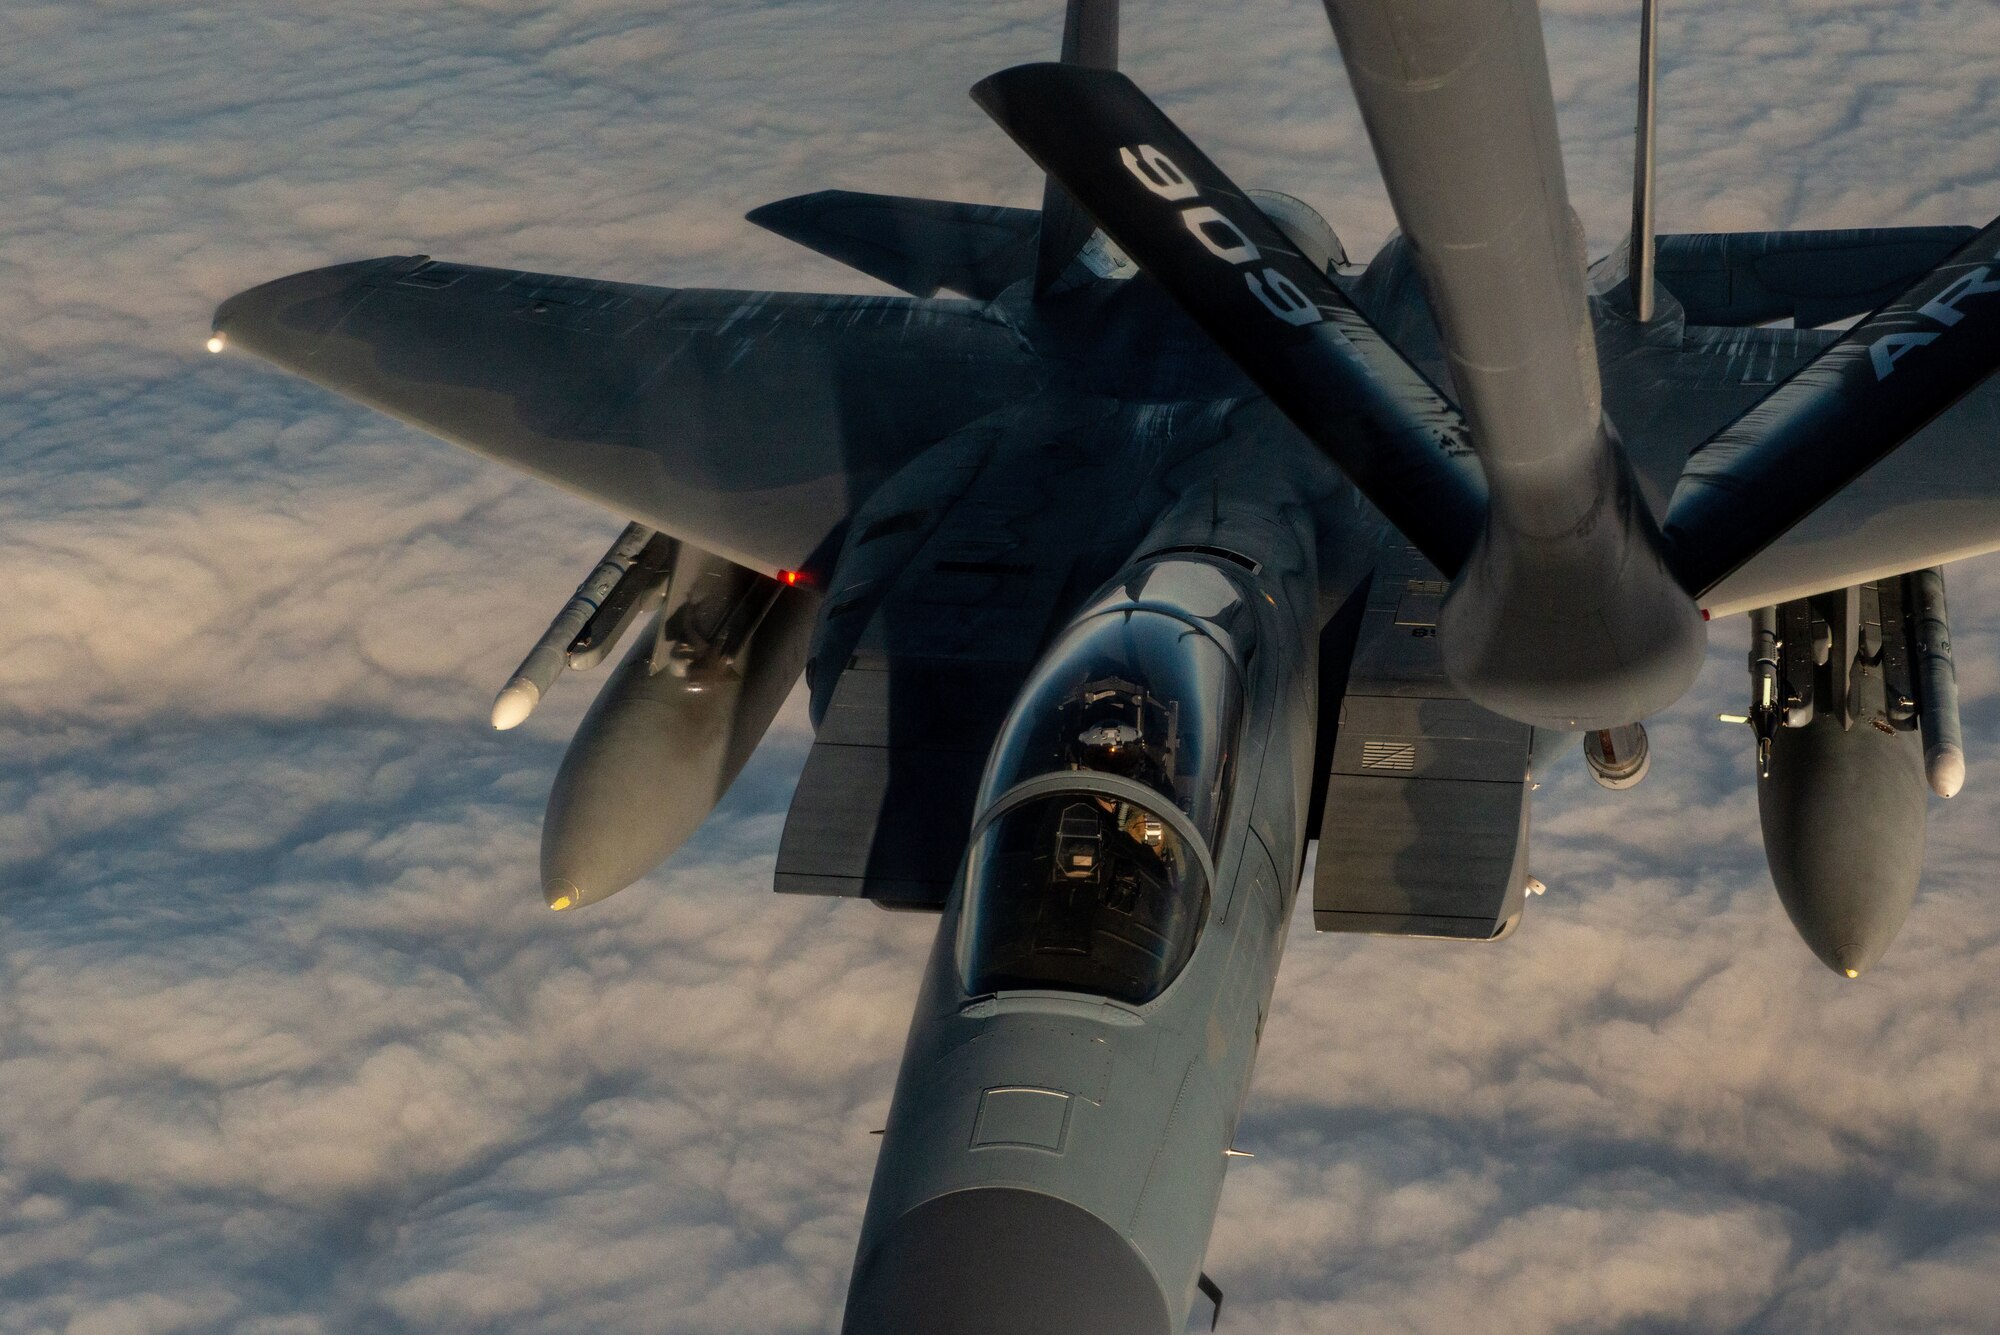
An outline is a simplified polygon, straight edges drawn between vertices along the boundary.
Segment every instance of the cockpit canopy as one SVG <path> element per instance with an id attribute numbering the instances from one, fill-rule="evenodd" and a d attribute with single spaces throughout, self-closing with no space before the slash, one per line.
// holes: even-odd
<path id="1" fill-rule="evenodd" d="M 966 984 L 973 995 L 1011 989 L 1082 991 L 1138 1005 L 1160 995 L 1190 959 L 1209 908 L 1209 854 L 1225 817 L 1244 704 L 1238 671 L 1216 640 L 1188 620 L 1149 608 L 1124 607 L 1089 618 L 1060 640 L 1031 680 L 998 742 L 985 793 L 1002 809 L 985 823 L 968 857 L 962 957 Z"/>
<path id="2" fill-rule="evenodd" d="M 1188 843 L 1165 820 L 1138 803 L 1104 793 L 1077 790 L 1038 797 L 1004 811 L 980 836 L 969 861 L 966 979 L 971 994 L 1014 989 L 1045 989 L 1085 992 L 1139 1005 L 1163 992 L 1191 956 L 1209 905 L 1208 880 Z"/>
<path id="3" fill-rule="evenodd" d="M 1185 814 L 1203 839 L 1212 842 L 1226 812 L 1228 783 L 1242 717 L 1242 691 L 1237 671 L 1219 644 L 1189 621 L 1150 608 L 1128 608 L 1102 613 L 1073 628 L 1054 648 L 1026 687 L 1000 737 L 984 791 L 991 801 L 1025 780 L 1053 772 L 1078 771 L 1114 774 L 1143 784 Z"/>

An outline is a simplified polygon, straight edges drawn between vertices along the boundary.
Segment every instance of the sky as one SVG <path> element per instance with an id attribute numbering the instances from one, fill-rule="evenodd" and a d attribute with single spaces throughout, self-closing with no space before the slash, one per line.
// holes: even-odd
<path id="1" fill-rule="evenodd" d="M 835 1329 L 887 1100 L 933 919 L 770 893 L 776 837 L 810 735 L 798 697 L 705 830 L 667 868 L 599 907 L 552 916 L 535 884 L 539 817 L 558 759 L 595 683 L 570 681 L 517 733 L 487 728 L 489 701 L 620 520 L 240 357 L 201 351 L 212 306 L 241 287 L 316 265 L 395 252 L 657 284 L 869 291 L 872 282 L 743 223 L 758 203 L 831 186 L 1033 206 L 1036 172 L 964 95 L 982 75 L 1056 50 L 1058 0 L 944 6 L 910 0 L 513 0 L 417 6 L 388 0 L 14 0 L 0 8 L 0 1021 L 0 1331 L 57 1335 L 374 1332 L 815 1332 Z M 1653 728 L 1654 772 L 1632 793 L 1599 792 L 1572 756 L 1537 794 L 1533 870 L 1549 887 L 1510 942 L 1490 947 L 1317 936 L 1297 920 L 1222 1206 L 1207 1266 L 1228 1293 L 1224 1330 L 1268 1332 L 1991 1332 L 2000 1308 L 2000 895 L 1994 894 L 2000 561 L 1949 571 L 1972 775 L 1958 800 L 1932 803 L 1925 889 L 1886 961 L 1857 984 L 1835 978 L 1792 935 L 1761 863 L 1747 732 L 1713 720 L 1745 702 L 1742 621 L 1718 624 L 1700 685 Z M 2000 209 L 2000 12 L 1987 0 L 1668 0 L 1662 40 L 1662 230 L 1984 222 Z M 1306 197 L 1363 257 L 1392 220 L 1316 3 L 1127 3 L 1124 65 L 1239 181 Z M 1626 218 L 1636 2 L 1544 5 L 1573 196 L 1597 252 L 1618 242 Z"/>

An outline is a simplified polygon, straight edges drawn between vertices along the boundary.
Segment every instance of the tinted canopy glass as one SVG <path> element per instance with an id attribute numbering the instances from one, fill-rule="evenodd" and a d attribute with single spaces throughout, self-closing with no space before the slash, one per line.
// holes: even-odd
<path id="1" fill-rule="evenodd" d="M 1208 909 L 1208 888 L 1199 864 L 1170 824 L 1135 802 L 1100 793 L 1075 791 L 1036 798 L 1006 811 L 983 832 L 969 859 L 967 985 L 972 994 L 1024 988 L 1087 992 L 1137 1004 L 1150 1000 L 1164 990 L 1190 958 Z"/>
<path id="2" fill-rule="evenodd" d="M 1236 670 L 1218 643 L 1188 621 L 1151 609 L 1123 609 L 1094 616 L 1064 635 L 1031 679 L 1000 737 L 986 791 L 991 801 L 1026 779 L 1057 771 L 1084 770 L 1115 774 L 1143 784 L 1187 815 L 1203 838 L 1212 842 L 1226 812 L 1228 786 L 1242 714 L 1242 693 Z"/>
<path id="3" fill-rule="evenodd" d="M 1124 607 L 1090 617 L 1061 638 L 1027 685 L 996 747 L 985 798 L 993 803 L 1029 780 L 1046 790 L 1008 809 L 986 826 L 967 858 L 964 975 L 973 994 L 1018 988 L 1074 990 L 1140 1004 L 1160 994 L 1190 958 L 1208 911 L 1210 888 L 1202 866 L 1225 817 L 1244 704 L 1237 670 L 1216 640 L 1189 620 L 1156 609 Z M 1057 780 L 1074 774 L 1074 790 Z"/>

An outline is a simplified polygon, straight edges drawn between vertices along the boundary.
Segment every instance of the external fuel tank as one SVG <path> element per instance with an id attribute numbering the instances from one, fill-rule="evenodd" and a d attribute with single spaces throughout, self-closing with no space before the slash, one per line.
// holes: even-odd
<path id="1" fill-rule="evenodd" d="M 541 864 L 545 900 L 558 911 L 597 902 L 647 874 L 691 837 L 736 778 L 802 672 L 816 608 L 812 595 L 683 545 L 667 606 L 605 685 L 572 739 L 553 785 L 543 825 Z"/>
<path id="2" fill-rule="evenodd" d="M 1768 865 L 1781 901 L 1804 941 L 1823 963 L 1852 979 L 1879 961 L 1902 925 L 1916 894 L 1922 866 L 1929 790 L 1910 647 L 1913 635 L 1907 578 L 1897 577 L 1778 607 L 1753 619 L 1753 721 L 1760 720 L 1759 808 Z"/>
<path id="3" fill-rule="evenodd" d="M 1877 962 L 1897 934 L 1914 899 L 1923 861 L 1927 786 L 1920 739 L 1916 731 L 1882 731 L 1867 725 L 1843 728 L 1837 715 L 1826 714 L 1802 728 L 1781 728 L 1773 739 L 1769 775 L 1758 779 L 1759 809 L 1770 873 L 1784 907 L 1805 942 L 1825 965 L 1853 979 Z"/>

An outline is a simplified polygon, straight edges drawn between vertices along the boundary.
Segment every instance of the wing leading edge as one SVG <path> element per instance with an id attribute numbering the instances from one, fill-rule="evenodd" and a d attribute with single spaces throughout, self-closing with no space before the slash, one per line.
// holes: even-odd
<path id="1" fill-rule="evenodd" d="M 1707 600 L 1787 532 L 1841 494 L 1982 383 L 2000 363 L 2000 283 L 1993 276 L 2000 263 L 2000 221 L 1965 242 L 1947 260 L 1846 334 L 1691 455 L 1662 526 L 1673 548 L 1674 567 L 1685 587 Z M 1913 566 L 1934 565 L 1942 554 L 1918 550 Z"/>
<path id="2" fill-rule="evenodd" d="M 1729 615 L 2000 549 L 2000 453 L 1989 446 L 2000 430 L 2000 382 L 1979 383 L 1990 346 L 1969 348 L 1955 384 L 1919 385 L 1919 354 L 1949 328 L 1920 314 L 1932 298 L 1946 295 L 1977 342 L 1980 299 L 1963 281 L 1979 270 L 1976 230 L 1965 226 L 1661 237 L 1659 278 L 1667 309 L 1644 328 L 1602 307 L 1597 324 L 1607 407 L 1657 503 L 1678 486 L 1674 516 L 1687 579 L 1706 590 L 1701 602 L 1712 616 Z M 1848 333 L 1806 326 L 1865 315 L 1880 311 Z M 1887 335 L 1888 376 L 1877 375 L 1871 346 Z M 1797 328 L 1742 326 L 1789 318 Z"/>
<path id="3" fill-rule="evenodd" d="M 233 296 L 216 311 L 213 328 L 226 342 L 430 433 L 537 476 L 744 566 L 768 573 L 806 567 L 878 481 L 933 442 L 1039 382 L 1008 330 L 968 303 L 891 298 L 666 289 L 441 263 L 419 256 L 383 258 L 296 274 Z"/>

